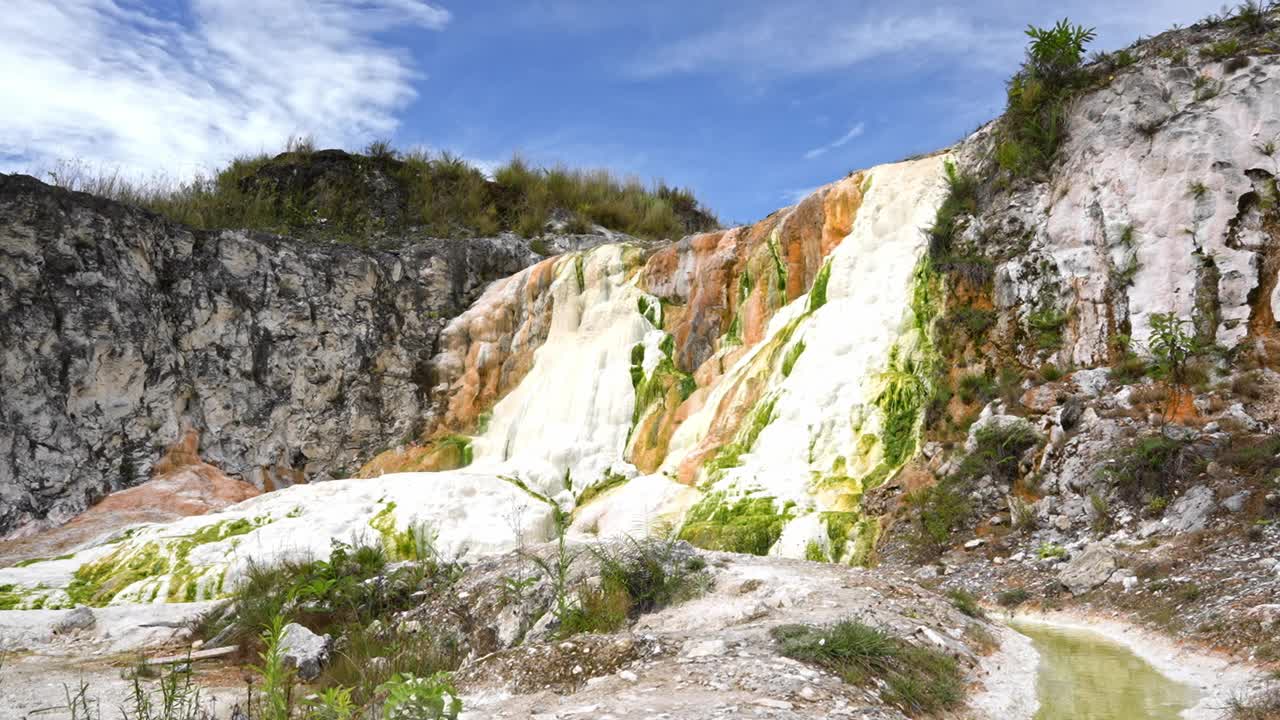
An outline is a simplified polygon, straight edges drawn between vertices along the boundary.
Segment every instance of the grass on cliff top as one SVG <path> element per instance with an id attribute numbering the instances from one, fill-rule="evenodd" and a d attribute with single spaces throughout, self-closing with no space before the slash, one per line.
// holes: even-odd
<path id="1" fill-rule="evenodd" d="M 719 226 L 717 218 L 702 206 L 690 190 L 672 187 L 659 180 L 647 185 L 635 176 L 621 177 L 609 171 L 533 166 L 517 156 L 488 175 L 461 157 L 449 153 L 397 152 L 378 142 L 359 154 L 315 150 L 308 140 L 291 141 L 283 154 L 240 156 L 214 173 L 182 182 L 162 177 L 140 182 L 77 162 L 64 162 L 43 175 L 52 184 L 145 207 L 181 223 L 200 229 L 243 228 L 353 242 L 366 241 L 370 235 L 412 228 L 440 237 L 491 235 L 506 229 L 531 238 L 542 234 L 552 217 L 564 220 L 564 232 L 589 232 L 594 224 L 642 238 L 673 239 Z"/>
<path id="2" fill-rule="evenodd" d="M 915 645 L 859 622 L 846 620 L 829 627 L 801 625 L 784 625 L 773 628 L 772 634 L 783 655 L 823 667 L 837 674 L 850 684 L 862 685 L 882 680 L 881 697 L 914 717 L 920 713 L 931 713 L 957 706 L 964 698 L 963 677 L 956 661 L 939 651 Z"/>

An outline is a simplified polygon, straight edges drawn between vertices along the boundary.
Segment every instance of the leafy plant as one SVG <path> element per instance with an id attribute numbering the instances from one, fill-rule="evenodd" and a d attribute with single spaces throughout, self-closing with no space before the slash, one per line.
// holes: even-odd
<path id="1" fill-rule="evenodd" d="M 1159 433 L 1139 438 L 1127 447 L 1117 450 L 1101 470 L 1104 476 L 1113 482 L 1123 497 L 1134 500 L 1145 497 L 1164 498 L 1171 493 L 1175 485 L 1193 464 L 1188 452 L 1186 443 Z"/>
<path id="2" fill-rule="evenodd" d="M 260 655 L 260 664 L 252 667 L 261 681 L 259 716 L 262 720 L 289 720 L 292 710 L 292 698 L 293 672 L 284 664 L 284 652 L 281 646 L 284 632 L 284 617 L 277 615 L 272 621 L 271 626 L 263 631 L 262 636 L 265 648 Z"/>
<path id="3" fill-rule="evenodd" d="M 358 709 L 352 700 L 350 688 L 338 686 L 326 688 L 319 691 L 316 696 L 305 701 L 306 714 L 307 720 L 353 720 Z"/>
<path id="4" fill-rule="evenodd" d="M 427 677 L 418 677 L 405 672 L 394 677 L 378 688 L 379 693 L 386 693 L 386 699 L 383 704 L 382 715 L 383 720 L 456 720 L 464 707 L 447 673 L 437 673 Z"/>
<path id="5" fill-rule="evenodd" d="M 1030 38 L 1025 64 L 1008 83 L 1008 104 L 996 153 L 997 161 L 1001 168 L 1016 176 L 1025 176 L 1048 169 L 1066 133 L 1067 104 L 1084 79 L 1081 69 L 1086 45 L 1096 37 L 1093 29 L 1072 24 L 1064 19 L 1049 28 L 1028 27 L 1025 34 Z"/>
<path id="6" fill-rule="evenodd" d="M 1154 375 L 1164 380 L 1175 390 L 1171 402 L 1177 403 L 1177 391 L 1187 388 L 1190 383 L 1189 363 L 1204 351 L 1204 347 L 1192 333 L 1187 330 L 1188 323 L 1172 313 L 1154 313 L 1150 319 L 1151 334 L 1148 344 L 1153 363 Z"/>
<path id="7" fill-rule="evenodd" d="M 1037 556 L 1041 559 L 1061 559 L 1066 557 L 1067 553 L 1066 549 L 1059 545 L 1053 543 L 1045 542 L 1040 545 L 1037 549 Z"/>
<path id="8" fill-rule="evenodd" d="M 1003 607 L 1010 609 L 1016 608 L 1026 602 L 1030 599 L 1030 593 L 1023 588 L 1011 588 L 1000 593 L 997 597 L 997 602 Z"/>

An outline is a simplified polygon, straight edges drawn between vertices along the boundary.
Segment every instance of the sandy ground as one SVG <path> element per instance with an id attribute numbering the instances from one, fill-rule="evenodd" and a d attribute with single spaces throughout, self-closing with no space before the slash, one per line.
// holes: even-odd
<path id="1" fill-rule="evenodd" d="M 1220 720 L 1231 699 L 1245 696 L 1260 674 L 1257 669 L 1245 663 L 1228 657 L 1189 648 L 1161 635 L 1110 618 L 1082 615 L 1066 611 L 1053 613 L 1031 612 L 1016 615 L 1017 621 L 1094 632 L 1124 646 L 1168 677 L 1196 688 L 1202 693 L 1200 703 L 1182 713 L 1183 720 Z M 1034 666 L 1012 666 L 1026 668 L 1022 674 L 1035 674 Z"/>

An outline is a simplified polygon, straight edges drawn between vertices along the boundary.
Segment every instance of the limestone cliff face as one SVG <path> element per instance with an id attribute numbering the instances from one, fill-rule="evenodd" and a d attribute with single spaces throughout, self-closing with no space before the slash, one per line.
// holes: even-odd
<path id="1" fill-rule="evenodd" d="M 538 258 L 514 236 L 463 241 L 425 240 L 397 250 L 367 251 L 348 246 L 303 242 L 259 233 L 190 231 L 143 210 L 45 185 L 27 176 L 0 176 L 0 518 L 0 536 L 33 521 L 62 522 L 108 492 L 136 485 L 152 475 L 152 466 L 186 426 L 200 433 L 203 460 L 265 489 L 346 474 L 378 450 L 416 429 L 424 413 L 424 394 L 433 384 L 430 362 L 445 324 L 469 305 L 489 281 L 515 273 Z"/>

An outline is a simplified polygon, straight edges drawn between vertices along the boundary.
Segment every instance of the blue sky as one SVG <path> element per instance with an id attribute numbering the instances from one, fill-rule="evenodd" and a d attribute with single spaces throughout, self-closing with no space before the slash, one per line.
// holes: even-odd
<path id="1" fill-rule="evenodd" d="M 0 16 L 0 107 L 17 109 L 0 114 L 0 169 L 38 171 L 68 159 L 133 175 L 183 177 L 213 168 L 237 153 L 277 149 L 290 134 L 312 134 L 320 145 L 358 148 L 372 138 L 389 137 L 398 145 L 448 149 L 487 165 L 519 153 L 538 163 L 601 166 L 690 187 L 725 221 L 752 221 L 850 170 L 945 146 L 1001 112 L 1004 81 L 1021 59 L 1027 23 L 1047 24 L 1064 15 L 1099 29 L 1095 48 L 1110 49 L 1219 10 L 1222 0 L 1153 0 L 1141 4 L 1080 0 L 1048 3 L 996 0 L 969 3 L 706 0 L 619 2 L 456 0 L 18 0 Z"/>

